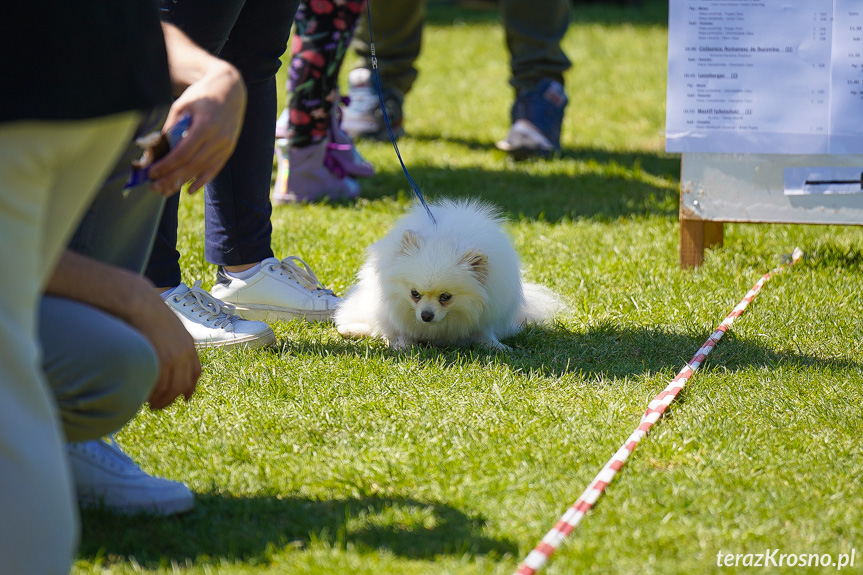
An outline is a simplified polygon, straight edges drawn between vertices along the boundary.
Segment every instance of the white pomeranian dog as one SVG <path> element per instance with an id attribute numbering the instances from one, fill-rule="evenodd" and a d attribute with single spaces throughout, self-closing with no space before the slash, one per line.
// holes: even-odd
<path id="1" fill-rule="evenodd" d="M 339 333 L 347 337 L 382 337 L 390 347 L 400 349 L 419 343 L 438 345 L 469 345 L 477 343 L 497 349 L 508 349 L 500 340 L 513 336 L 527 323 L 537 323 L 548 319 L 561 308 L 560 299 L 547 288 L 523 281 L 518 257 L 509 237 L 502 228 L 504 218 L 496 208 L 476 200 L 456 200 L 446 199 L 430 204 L 436 225 L 419 203 L 397 223 L 388 235 L 368 248 L 365 261 L 358 273 L 357 282 L 336 309 L 334 319 Z"/>

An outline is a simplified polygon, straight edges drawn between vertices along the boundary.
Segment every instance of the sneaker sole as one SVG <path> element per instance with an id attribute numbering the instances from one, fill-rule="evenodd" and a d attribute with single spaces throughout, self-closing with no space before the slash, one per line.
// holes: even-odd
<path id="1" fill-rule="evenodd" d="M 123 515 L 143 515 L 165 517 L 185 513 L 193 509 L 195 502 L 194 498 L 187 498 L 123 505 L 107 505 L 101 497 L 79 493 L 78 498 L 79 507 L 85 510 L 98 510 Z"/>
<path id="2" fill-rule="evenodd" d="M 505 139 L 495 144 L 496 148 L 507 153 L 514 159 L 518 161 L 533 158 L 549 158 L 560 152 L 560 149 L 540 147 L 539 146 L 515 145 Z"/>
<path id="3" fill-rule="evenodd" d="M 331 310 L 324 310 L 316 311 L 281 308 L 277 308 L 269 306 L 257 305 L 251 305 L 245 306 L 238 304 L 233 304 L 232 313 L 239 315 L 244 319 L 268 322 L 277 320 L 290 321 L 297 319 L 313 322 L 330 322 L 335 311 Z"/>
<path id="4" fill-rule="evenodd" d="M 359 187 L 354 191 L 342 194 L 334 193 L 322 193 L 305 197 L 290 192 L 283 194 L 272 193 L 271 200 L 274 205 L 284 205 L 302 203 L 312 203 L 326 201 L 336 202 L 343 201 L 353 200 L 360 196 L 361 191 Z"/>
<path id="5" fill-rule="evenodd" d="M 515 148 L 513 149 L 505 150 L 514 160 L 519 161 L 527 160 L 533 158 L 547 159 L 552 157 L 561 150 L 552 150 L 537 148 Z"/>
<path id="6" fill-rule="evenodd" d="M 275 344 L 276 340 L 275 333 L 271 331 L 262 335 L 251 335 L 230 340 L 222 341 L 212 340 L 200 342 L 195 342 L 195 347 L 198 349 L 237 347 L 248 349 L 256 349 L 269 347 Z"/>

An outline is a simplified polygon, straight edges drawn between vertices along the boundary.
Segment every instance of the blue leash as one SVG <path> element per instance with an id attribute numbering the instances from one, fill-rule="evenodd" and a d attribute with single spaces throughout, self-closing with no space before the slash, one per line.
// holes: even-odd
<path id="1" fill-rule="evenodd" d="M 382 112 L 391 142 L 396 153 L 402 168 L 413 191 L 425 209 L 432 222 L 436 225 L 437 223 L 421 191 L 419 186 L 411 176 L 403 160 L 396 142 L 387 113 L 384 101 L 375 51 L 375 46 L 372 34 L 370 7 L 371 0 L 367 0 L 367 15 L 369 26 L 370 45 L 372 66 L 375 75 L 377 91 Z"/>

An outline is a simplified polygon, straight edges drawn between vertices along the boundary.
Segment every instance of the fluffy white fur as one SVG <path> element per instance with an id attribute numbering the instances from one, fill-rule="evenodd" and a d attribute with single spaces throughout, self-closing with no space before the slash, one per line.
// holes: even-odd
<path id="1" fill-rule="evenodd" d="M 388 235 L 368 248 L 365 261 L 358 273 L 358 279 L 336 311 L 334 319 L 340 334 L 350 337 L 383 337 L 393 348 L 403 348 L 422 341 L 436 345 L 467 345 L 478 343 L 494 348 L 507 349 L 500 341 L 519 332 L 525 323 L 545 321 L 560 307 L 558 297 L 545 287 L 523 282 L 518 257 L 508 236 L 502 228 L 503 218 L 495 207 L 473 200 L 441 200 L 430 206 L 437 222 L 436 227 L 422 206 L 418 205 L 397 223 Z"/>

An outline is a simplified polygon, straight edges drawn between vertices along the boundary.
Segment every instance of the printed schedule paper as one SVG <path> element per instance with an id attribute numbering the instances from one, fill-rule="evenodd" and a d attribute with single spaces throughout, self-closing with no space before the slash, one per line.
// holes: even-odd
<path id="1" fill-rule="evenodd" d="M 800 154 L 863 154 L 863 1 L 851 0 L 670 0 L 666 150 L 672 152 Z"/>

